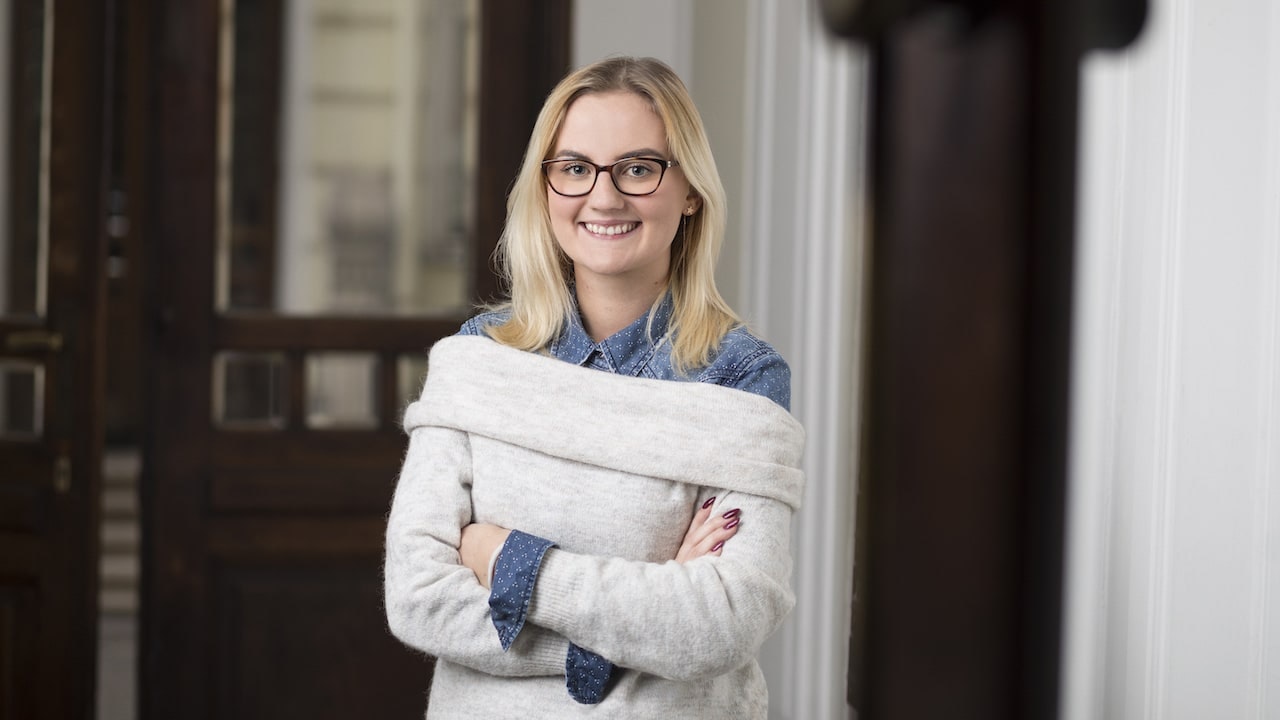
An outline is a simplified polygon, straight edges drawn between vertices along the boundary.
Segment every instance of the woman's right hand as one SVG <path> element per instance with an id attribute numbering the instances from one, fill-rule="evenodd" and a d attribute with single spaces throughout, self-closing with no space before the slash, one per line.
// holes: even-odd
<path id="1" fill-rule="evenodd" d="M 712 507 L 716 498 L 711 497 L 695 515 L 675 559 L 679 564 L 707 555 L 719 556 L 726 541 L 737 533 L 741 520 L 741 511 L 736 508 L 712 516 Z"/>

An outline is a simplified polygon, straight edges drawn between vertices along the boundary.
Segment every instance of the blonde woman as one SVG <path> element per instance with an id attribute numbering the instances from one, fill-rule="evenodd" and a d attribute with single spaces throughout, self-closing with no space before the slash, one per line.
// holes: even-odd
<path id="1" fill-rule="evenodd" d="M 697 110 L 674 71 L 656 59 L 612 58 L 574 71 L 551 92 L 540 114 L 512 192 L 499 252 L 510 293 L 508 302 L 468 321 L 459 333 L 433 347 L 422 397 L 405 412 L 410 444 L 389 517 L 386 554 L 386 608 L 391 629 L 403 642 L 437 657 L 428 718 L 560 718 L 581 716 L 653 718 L 765 718 L 768 694 L 754 655 L 791 609 L 789 526 L 801 496 L 803 430 L 788 412 L 791 374 L 780 354 L 745 328 L 715 289 L 714 268 L 725 225 L 725 196 Z"/>

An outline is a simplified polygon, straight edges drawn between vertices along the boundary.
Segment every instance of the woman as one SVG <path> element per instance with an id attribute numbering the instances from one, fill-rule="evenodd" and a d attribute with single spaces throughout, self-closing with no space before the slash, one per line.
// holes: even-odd
<path id="1" fill-rule="evenodd" d="M 788 412 L 790 371 L 775 350 L 749 333 L 716 291 L 712 274 L 725 223 L 724 194 L 699 117 L 677 75 L 656 59 L 612 58 L 568 75 L 550 94 L 540 114 L 511 196 L 499 250 L 510 287 L 510 302 L 467 322 L 458 335 L 434 346 L 422 397 L 405 412 L 411 440 L 388 522 L 385 599 L 391 629 L 401 640 L 438 658 L 427 716 L 434 718 L 556 718 L 580 716 L 663 718 L 766 717 L 768 696 L 754 655 L 792 607 L 788 539 L 804 478 L 798 468 L 804 432 Z"/>

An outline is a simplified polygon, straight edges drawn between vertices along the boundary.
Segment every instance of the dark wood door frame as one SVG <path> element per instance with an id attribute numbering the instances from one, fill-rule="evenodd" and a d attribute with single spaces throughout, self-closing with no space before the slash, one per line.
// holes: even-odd
<path id="1" fill-rule="evenodd" d="M 359 658 L 315 654 L 271 663 L 271 624 L 290 617 L 282 597 L 307 597 L 312 587 L 323 604 L 333 588 L 358 585 L 368 610 L 346 628 L 315 627 L 316 638 L 333 633 L 394 644 L 381 616 L 379 568 L 385 515 L 405 439 L 397 427 L 394 374 L 382 372 L 380 426 L 367 432 L 328 431 L 320 443 L 308 439 L 301 402 L 303 356 L 308 352 L 353 349 L 376 352 L 385 372 L 398 352 L 423 352 L 433 339 L 455 331 L 463 318 L 290 318 L 220 314 L 215 310 L 216 146 L 219 0 L 153 0 L 151 158 L 147 183 L 149 418 L 144 450 L 141 705 L 143 718 L 271 716 L 272 708 L 324 703 L 322 690 L 344 698 L 406 688 L 384 716 L 420 717 L 430 669 L 419 656 L 379 677 L 355 678 Z M 568 67 L 568 1 L 484 0 L 481 4 L 480 135 L 476 230 L 476 268 L 486 269 L 505 216 L 505 195 L 546 92 Z M 216 432 L 211 426 L 211 357 L 215 351 L 283 351 L 288 363 L 288 429 L 272 434 Z M 251 674 L 218 672 L 248 658 L 273 681 L 265 687 Z M 486 271 L 476 273 L 475 299 L 492 297 L 498 284 Z M 243 620 L 261 629 L 232 639 L 212 631 Z M 339 679 L 334 687 L 298 688 L 298 674 Z M 331 609 L 307 607 L 298 612 L 333 617 Z M 245 687 L 246 676 L 261 687 Z"/>
<path id="2" fill-rule="evenodd" d="M 43 435 L 38 440 L 0 443 L 4 490 L 0 520 L 0 706 L 0 718 L 91 717 L 94 708 L 97 635 L 98 506 L 103 431 L 104 279 L 105 240 L 102 224 L 105 194 L 104 143 L 110 120 L 105 89 L 110 82 L 108 3 L 58 3 L 53 4 L 53 45 L 45 55 L 51 63 L 48 105 L 47 304 L 44 319 L 0 323 L 4 353 L 39 361 L 46 370 Z M 19 332 L 57 339 L 46 346 L 17 342 Z M 12 10 L 29 17 L 37 4 L 20 3 Z M 30 188 L 34 177 L 25 172 L 17 188 Z M 25 215 L 26 229 L 33 232 L 38 218 Z M 32 266 L 15 268 L 34 277 Z M 26 32 L 31 25 L 21 22 L 15 31 Z M 43 26 L 42 19 L 34 16 L 32 25 Z"/>
<path id="3" fill-rule="evenodd" d="M 1142 23 L 1145 2 L 1072 3 L 1067 0 L 930 1 L 926 0 L 826 0 L 827 19 L 837 30 L 870 42 L 873 62 L 872 171 L 873 204 L 863 451 L 859 491 L 849 699 L 861 718 L 1054 718 L 1058 708 L 1072 294 L 1078 63 L 1085 48 L 1129 43 Z"/>

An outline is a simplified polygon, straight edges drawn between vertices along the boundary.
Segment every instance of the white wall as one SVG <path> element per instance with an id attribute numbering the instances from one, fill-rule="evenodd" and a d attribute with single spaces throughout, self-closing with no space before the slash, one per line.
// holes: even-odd
<path id="1" fill-rule="evenodd" d="M 613 55 L 649 56 L 659 58 L 671 66 L 688 85 L 691 80 L 693 3 L 683 0 L 577 0 L 573 5 L 572 49 L 571 64 L 576 67 Z"/>
<path id="2" fill-rule="evenodd" d="M 1083 85 L 1080 231 L 1063 717 L 1078 720 L 1105 718 L 1280 718 L 1280 271 L 1280 3 L 1257 0 L 1152 0 L 1149 24 L 1139 45 L 1129 53 L 1096 57 L 1087 64 Z"/>
<path id="3" fill-rule="evenodd" d="M 862 243 L 865 62 L 849 45 L 832 43 L 821 29 L 811 3 L 788 0 L 674 0 L 637 3 L 626 0 L 580 0 L 575 4 L 573 65 L 577 66 L 611 54 L 651 55 L 667 61 L 685 80 L 703 117 L 728 196 L 731 214 L 717 280 L 730 303 L 789 360 L 793 371 L 793 411 L 810 433 L 805 462 L 808 484 L 792 537 L 797 605 L 790 618 L 761 651 L 761 662 L 770 690 L 770 717 L 776 720 L 832 720 L 849 716 L 845 695 L 852 567 L 856 384 Z"/>

